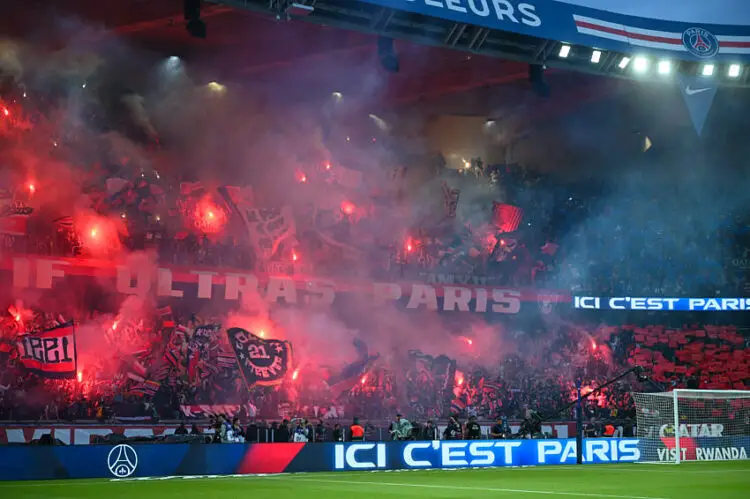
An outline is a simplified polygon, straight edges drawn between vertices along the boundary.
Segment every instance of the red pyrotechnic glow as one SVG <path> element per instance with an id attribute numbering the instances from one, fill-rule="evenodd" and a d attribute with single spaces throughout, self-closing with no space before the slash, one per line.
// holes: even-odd
<path id="1" fill-rule="evenodd" d="M 356 206 L 352 203 L 348 201 L 343 201 L 341 205 L 341 209 L 344 213 L 348 215 L 352 215 L 354 212 L 356 208 Z"/>
<path id="2" fill-rule="evenodd" d="M 464 341 L 468 344 L 466 345 L 472 346 L 473 344 L 473 340 L 469 338 L 464 338 Z"/>
<path id="3" fill-rule="evenodd" d="M 304 174 L 306 173 L 300 172 L 299 171 L 295 173 L 295 177 L 298 182 L 302 183 L 306 183 L 307 181 L 307 176 Z"/>
<path id="4" fill-rule="evenodd" d="M 292 376 L 292 380 L 296 380 L 298 378 L 299 370 L 300 369 L 296 369 L 293 373 Z"/>
<path id="5" fill-rule="evenodd" d="M 111 327 L 112 330 L 115 331 L 117 330 L 118 325 L 118 321 L 114 321 Z"/>
<path id="6" fill-rule="evenodd" d="M 299 258 L 297 253 L 295 252 L 293 252 L 292 255 L 292 260 L 294 261 L 298 261 Z"/>
<path id="7" fill-rule="evenodd" d="M 32 313 L 28 310 L 25 310 L 19 301 L 15 306 L 11 306 L 8 308 L 8 312 L 13 318 L 17 323 L 22 324 L 24 316 L 30 317 Z"/>
<path id="8" fill-rule="evenodd" d="M 412 239 L 412 238 L 408 237 L 405 244 L 405 248 L 406 252 L 412 252 L 414 249 L 414 245 Z"/>
<path id="9" fill-rule="evenodd" d="M 325 165 L 325 169 L 328 170 L 332 169 L 331 168 L 331 164 L 329 163 L 328 163 Z"/>
<path id="10" fill-rule="evenodd" d="M 265 338 L 266 332 L 264 330 L 260 330 L 258 336 L 262 338 Z"/>
<path id="11" fill-rule="evenodd" d="M 29 182 L 27 185 L 27 189 L 29 192 L 29 193 L 33 195 L 35 193 L 36 187 L 34 183 L 33 182 Z"/>
<path id="12" fill-rule="evenodd" d="M 464 381 L 464 376 L 462 372 L 458 371 L 456 371 L 455 376 L 455 381 L 456 385 L 461 386 L 463 385 Z"/>
<path id="13" fill-rule="evenodd" d="M 120 250 L 120 234 L 126 234 L 126 230 L 119 219 L 115 220 L 99 216 L 93 216 L 85 214 L 81 214 L 75 220 L 76 226 L 82 228 L 78 234 L 81 242 L 87 253 L 94 255 L 111 254 Z"/>
<path id="14" fill-rule="evenodd" d="M 592 340 L 592 350 L 596 351 L 597 347 L 597 344 L 595 340 Z"/>
<path id="15" fill-rule="evenodd" d="M 367 381 L 367 375 L 363 375 L 360 380 L 360 384 L 365 385 Z"/>
<path id="16" fill-rule="evenodd" d="M 77 380 L 80 384 L 83 380 L 83 373 L 82 371 L 78 371 L 77 374 Z"/>
<path id="17" fill-rule="evenodd" d="M 224 211 L 213 203 L 209 197 L 206 197 L 197 204 L 195 215 L 195 222 L 198 229 L 207 234 L 213 234 L 221 231 L 226 223 L 227 217 Z"/>
<path id="18" fill-rule="evenodd" d="M 10 113 L 7 107 L 4 107 L 2 111 L 4 116 L 8 117 Z"/>

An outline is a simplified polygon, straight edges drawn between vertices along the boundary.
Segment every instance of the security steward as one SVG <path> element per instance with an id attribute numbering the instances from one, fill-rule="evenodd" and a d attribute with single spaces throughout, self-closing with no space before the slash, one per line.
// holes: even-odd
<path id="1" fill-rule="evenodd" d="M 363 441 L 365 432 L 363 427 L 361 426 L 358 418 L 354 418 L 353 423 L 350 427 L 351 439 L 353 441 Z"/>

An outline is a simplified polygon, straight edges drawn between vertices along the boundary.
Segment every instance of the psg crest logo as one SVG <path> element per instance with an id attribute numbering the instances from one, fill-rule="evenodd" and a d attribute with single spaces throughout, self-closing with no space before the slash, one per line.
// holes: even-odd
<path id="1" fill-rule="evenodd" d="M 683 44 L 690 54 L 700 58 L 708 58 L 713 57 L 719 52 L 719 42 L 715 35 L 707 30 L 700 28 L 692 27 L 683 32 L 682 38 Z"/>

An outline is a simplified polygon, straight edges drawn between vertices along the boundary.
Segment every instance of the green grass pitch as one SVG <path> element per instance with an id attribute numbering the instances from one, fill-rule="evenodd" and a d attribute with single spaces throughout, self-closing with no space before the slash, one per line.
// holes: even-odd
<path id="1" fill-rule="evenodd" d="M 234 477 L 176 477 L 168 479 L 128 480 L 87 480 L 12 482 L 0 483 L 0 499 L 186 499 L 190 498 L 317 499 L 355 499 L 359 498 L 418 499 L 536 498 L 673 499 L 750 499 L 750 461 L 688 463 L 680 465 L 649 465 L 631 464 L 472 470 L 434 470 L 430 471 L 327 473 Z"/>

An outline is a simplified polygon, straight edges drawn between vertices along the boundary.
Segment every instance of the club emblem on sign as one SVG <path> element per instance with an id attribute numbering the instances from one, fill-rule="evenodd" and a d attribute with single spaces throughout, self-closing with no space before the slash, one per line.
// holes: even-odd
<path id="1" fill-rule="evenodd" d="M 134 473 L 138 464 L 138 457 L 134 448 L 126 444 L 119 444 L 112 448 L 108 454 L 107 461 L 109 471 L 117 478 L 124 478 L 128 477 Z"/>
<path id="2" fill-rule="evenodd" d="M 700 58 L 710 58 L 715 56 L 719 51 L 719 42 L 715 35 L 708 31 L 702 28 L 692 27 L 683 32 L 682 38 L 683 44 L 690 54 Z"/>
<path id="3" fill-rule="evenodd" d="M 289 342 L 277 340 L 266 340 L 240 328 L 231 328 L 227 330 L 227 334 L 248 387 L 255 385 L 276 385 L 281 383 L 289 371 L 292 364 L 292 350 Z"/>
<path id="4" fill-rule="evenodd" d="M 551 314 L 554 310 L 558 299 L 557 295 L 541 294 L 537 294 L 537 301 L 541 312 L 547 315 Z"/>

